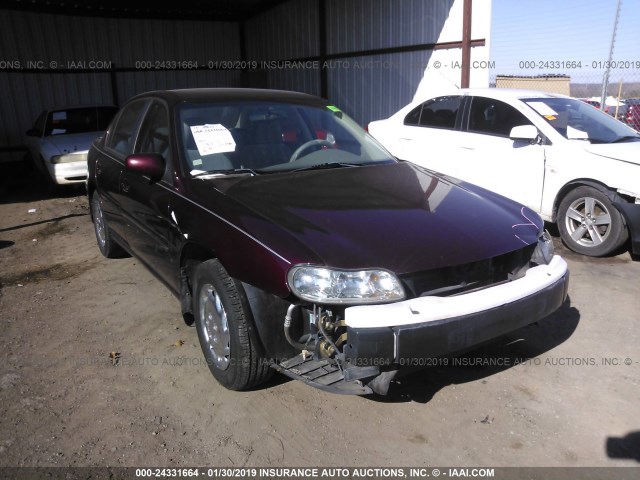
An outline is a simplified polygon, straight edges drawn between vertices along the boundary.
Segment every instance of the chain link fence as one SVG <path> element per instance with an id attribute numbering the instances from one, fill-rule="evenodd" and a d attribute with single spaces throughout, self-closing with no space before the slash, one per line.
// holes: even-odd
<path id="1" fill-rule="evenodd" d="M 530 18 L 522 18 L 521 12 L 501 6 L 500 0 L 494 0 L 494 17 L 492 29 L 490 84 L 497 88 L 521 88 L 565 94 L 585 101 L 603 110 L 640 131 L 640 52 L 638 30 L 640 22 L 640 3 L 635 0 L 592 0 L 581 4 L 579 9 L 571 2 L 559 2 L 556 11 L 550 12 L 532 9 Z"/>

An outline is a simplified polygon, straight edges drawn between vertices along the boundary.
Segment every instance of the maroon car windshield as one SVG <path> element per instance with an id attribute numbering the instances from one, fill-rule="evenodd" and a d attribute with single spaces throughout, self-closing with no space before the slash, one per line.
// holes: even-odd
<path id="1" fill-rule="evenodd" d="M 249 169 L 262 173 L 330 166 L 360 165 L 378 162 L 394 162 L 393 157 L 358 125 L 335 106 L 315 107 L 296 104 L 261 102 L 233 102 L 235 103 L 185 104 L 180 107 L 178 115 L 178 126 L 181 139 L 181 152 L 188 171 L 194 176 L 209 173 L 223 173 Z"/>

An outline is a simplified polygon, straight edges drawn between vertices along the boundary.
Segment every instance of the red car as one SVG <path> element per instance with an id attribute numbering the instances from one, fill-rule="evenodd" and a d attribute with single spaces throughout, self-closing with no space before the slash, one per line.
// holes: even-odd
<path id="1" fill-rule="evenodd" d="M 640 132 L 640 98 L 631 98 L 624 100 L 627 106 L 627 110 L 625 118 L 625 122 L 632 128 Z"/>
<path id="2" fill-rule="evenodd" d="M 600 109 L 600 102 L 583 98 L 578 99 L 580 100 L 595 107 L 595 108 Z"/>
<path id="3" fill-rule="evenodd" d="M 266 381 L 274 370 L 324 390 L 351 394 L 386 393 L 392 379 L 405 366 L 429 365 L 428 359 L 464 350 L 542 319 L 562 305 L 568 291 L 567 263 L 557 255 L 537 213 L 490 191 L 397 160 L 337 107 L 317 97 L 299 93 L 244 89 L 203 89 L 153 92 L 133 98 L 115 118 L 104 137 L 96 141 L 89 152 L 87 190 L 99 248 L 109 258 L 121 248 L 134 255 L 180 299 L 185 320 L 195 324 L 206 362 L 217 381 L 231 390 L 246 389 Z"/>
<path id="4" fill-rule="evenodd" d="M 604 112 L 616 118 L 621 121 L 626 122 L 627 110 L 627 105 L 624 103 L 620 103 L 618 107 L 614 105 L 605 105 Z M 591 105 L 600 110 L 601 104 L 599 101 L 584 98 L 580 98 L 579 100 Z"/>

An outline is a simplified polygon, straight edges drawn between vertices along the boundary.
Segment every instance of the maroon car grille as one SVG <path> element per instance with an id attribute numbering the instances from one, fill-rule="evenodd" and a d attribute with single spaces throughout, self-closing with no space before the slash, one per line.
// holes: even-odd
<path id="1" fill-rule="evenodd" d="M 532 245 L 522 249 L 492 258 L 476 262 L 445 267 L 429 271 L 400 276 L 408 296 L 412 298 L 423 296 L 450 296 L 506 282 L 523 276 L 530 265 L 530 260 L 536 245 Z"/>

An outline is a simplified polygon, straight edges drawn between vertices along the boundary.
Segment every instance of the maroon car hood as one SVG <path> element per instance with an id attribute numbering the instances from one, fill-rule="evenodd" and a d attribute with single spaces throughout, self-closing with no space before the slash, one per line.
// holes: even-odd
<path id="1" fill-rule="evenodd" d="M 194 194 L 202 205 L 213 211 L 219 211 L 221 199 L 231 202 L 235 218 L 229 219 L 258 240 L 263 240 L 271 249 L 294 263 L 320 263 L 339 268 L 355 268 L 372 267 L 385 268 L 400 274 L 475 261 L 500 255 L 536 242 L 542 222 L 537 214 L 505 198 L 468 184 L 458 184 L 407 162 L 250 176 L 242 175 L 193 180 Z M 275 241 L 271 231 L 268 239 L 262 239 L 260 229 L 250 229 L 257 223 L 246 220 L 255 217 L 277 226 L 282 233 Z M 301 246 L 312 254 L 309 259 L 300 258 Z"/>

